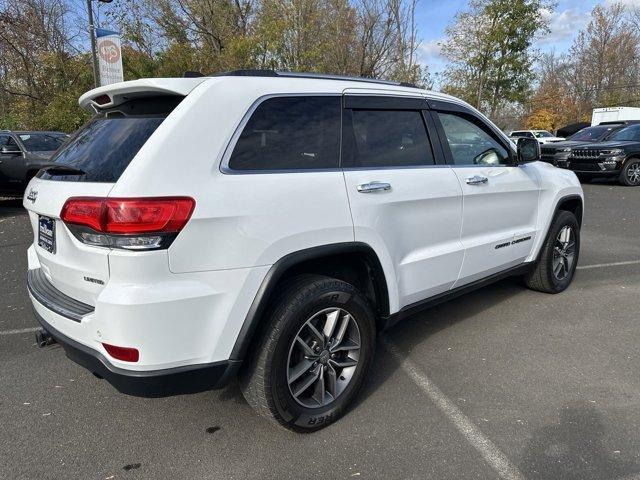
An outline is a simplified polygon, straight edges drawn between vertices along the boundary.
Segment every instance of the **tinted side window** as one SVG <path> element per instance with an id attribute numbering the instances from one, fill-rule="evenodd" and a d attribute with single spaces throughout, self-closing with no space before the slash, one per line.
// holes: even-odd
<path id="1" fill-rule="evenodd" d="M 434 165 L 434 159 L 421 111 L 387 110 L 364 110 L 356 109 L 348 111 L 345 117 L 345 125 L 344 138 L 345 146 L 344 153 L 345 165 L 360 167 L 384 167 Z"/>
<path id="2" fill-rule="evenodd" d="M 443 128 L 451 151 L 454 165 L 505 165 L 511 163 L 508 151 L 486 131 L 475 123 L 461 115 L 456 114 L 437 112 Z"/>
<path id="3" fill-rule="evenodd" d="M 7 145 L 7 141 L 11 138 L 8 136 L 4 136 L 0 135 L 0 147 Z"/>
<path id="4" fill-rule="evenodd" d="M 236 170 L 274 170 L 336 168 L 339 166 L 340 126 L 340 97 L 319 96 L 317 97 L 283 97 L 267 99 L 258 106 L 245 126 L 235 146 L 229 162 L 229 168 Z"/>

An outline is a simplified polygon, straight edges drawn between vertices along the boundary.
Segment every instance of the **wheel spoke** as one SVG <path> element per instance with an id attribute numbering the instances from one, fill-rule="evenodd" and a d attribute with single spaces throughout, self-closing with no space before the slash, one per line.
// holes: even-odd
<path id="1" fill-rule="evenodd" d="M 296 336 L 296 341 L 298 344 L 302 349 L 306 357 L 311 357 L 315 356 L 315 352 L 313 350 L 300 336 Z"/>
<path id="2" fill-rule="evenodd" d="M 304 381 L 292 392 L 294 397 L 298 397 L 314 383 L 318 378 L 323 367 L 319 366 L 313 371 L 309 373 L 308 378 L 304 379 Z"/>
<path id="3" fill-rule="evenodd" d="M 318 403 L 321 406 L 325 404 L 325 387 L 324 372 L 324 368 L 321 366 L 319 370 L 319 375 L 315 383 L 314 388 L 314 392 L 313 397 Z"/>
<path id="4" fill-rule="evenodd" d="M 330 393 L 333 398 L 337 397 L 337 374 L 335 370 L 332 365 L 328 365 L 326 376 L 327 391 Z"/>
<path id="5" fill-rule="evenodd" d="M 350 351 L 359 350 L 360 346 L 356 343 L 350 339 L 342 342 L 338 345 L 333 345 L 330 350 L 332 354 L 333 353 L 341 351 Z"/>
<path id="6" fill-rule="evenodd" d="M 340 312 L 339 308 L 328 313 L 323 329 L 323 333 L 326 339 L 330 339 L 332 337 Z"/>
<path id="7" fill-rule="evenodd" d="M 552 262 L 553 272 L 556 277 L 556 278 L 560 278 L 558 276 L 562 267 L 562 257 L 557 257 L 552 260 Z"/>
<path id="8" fill-rule="evenodd" d="M 333 359 L 329 360 L 329 363 L 339 368 L 345 368 L 355 366 L 357 365 L 357 361 L 352 359 L 348 357 L 347 357 L 343 359 L 337 359 L 339 360 Z"/>
<path id="9" fill-rule="evenodd" d="M 350 314 L 345 314 L 342 318 L 341 322 L 336 335 L 331 345 L 331 349 L 341 344 L 343 340 L 346 331 L 351 320 Z"/>
<path id="10" fill-rule="evenodd" d="M 320 345 L 324 346 L 325 343 L 325 339 L 322 333 L 320 333 L 314 325 L 309 321 L 306 325 L 309 330 L 312 334 L 316 338 Z"/>
<path id="11" fill-rule="evenodd" d="M 288 383 L 291 384 L 299 378 L 313 366 L 313 360 L 304 359 L 299 363 L 292 369 L 290 369 Z"/>

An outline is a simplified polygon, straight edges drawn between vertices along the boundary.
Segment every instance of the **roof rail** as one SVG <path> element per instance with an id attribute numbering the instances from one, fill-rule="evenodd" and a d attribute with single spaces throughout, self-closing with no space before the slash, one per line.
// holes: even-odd
<path id="1" fill-rule="evenodd" d="M 204 77 L 205 75 L 200 72 L 196 71 L 185 71 L 183 74 L 183 78 L 195 78 Z"/>
<path id="2" fill-rule="evenodd" d="M 329 74 L 298 72 L 267 70 L 235 70 L 231 71 L 217 73 L 211 76 L 237 76 L 270 77 L 301 78 L 350 81 L 359 82 L 381 84 L 414 88 L 419 88 L 414 84 L 406 82 L 399 82 L 362 77 L 348 76 Z"/>

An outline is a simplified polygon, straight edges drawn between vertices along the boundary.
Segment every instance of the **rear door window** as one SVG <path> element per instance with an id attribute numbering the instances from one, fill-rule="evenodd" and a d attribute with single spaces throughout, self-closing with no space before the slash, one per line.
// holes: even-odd
<path id="1" fill-rule="evenodd" d="M 51 160 L 61 167 L 57 169 L 40 170 L 38 176 L 45 179 L 68 181 L 101 182 L 111 183 L 116 182 L 138 152 L 166 117 L 183 97 L 160 97 L 130 101 L 99 113 L 80 129 L 72 138 Z"/>
<path id="2" fill-rule="evenodd" d="M 271 98 L 264 101 L 257 107 L 244 127 L 230 157 L 228 167 L 233 170 L 254 171 L 281 170 L 298 170 L 335 168 L 339 167 L 340 145 L 340 96 L 292 96 Z"/>
<path id="3" fill-rule="evenodd" d="M 346 112 L 345 118 L 344 141 L 344 165 L 358 167 L 393 167 L 433 165 L 435 161 L 421 112 L 416 110 L 377 110 L 353 109 Z"/>

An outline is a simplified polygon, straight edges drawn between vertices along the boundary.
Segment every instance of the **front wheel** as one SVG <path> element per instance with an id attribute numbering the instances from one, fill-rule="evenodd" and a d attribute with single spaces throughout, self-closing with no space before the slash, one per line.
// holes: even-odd
<path id="1" fill-rule="evenodd" d="M 281 288 L 273 302 L 262 337 L 255 351 L 255 355 L 240 376 L 240 384 L 247 402 L 260 414 L 292 430 L 307 432 L 325 427 L 340 417 L 362 387 L 370 370 L 375 346 L 375 316 L 365 297 L 350 284 L 336 279 L 312 275 L 304 275 L 293 279 Z"/>
<path id="2" fill-rule="evenodd" d="M 640 159 L 631 159 L 626 162 L 620 174 L 619 181 L 622 185 L 629 186 L 636 186 L 640 185 Z"/>
<path id="3" fill-rule="evenodd" d="M 567 211 L 559 211 L 551 225 L 548 235 L 541 249 L 539 257 L 532 271 L 525 276 L 525 284 L 531 289 L 548 293 L 558 293 L 564 291 L 572 281 L 578 261 L 580 246 L 580 229 L 575 215 Z"/>

